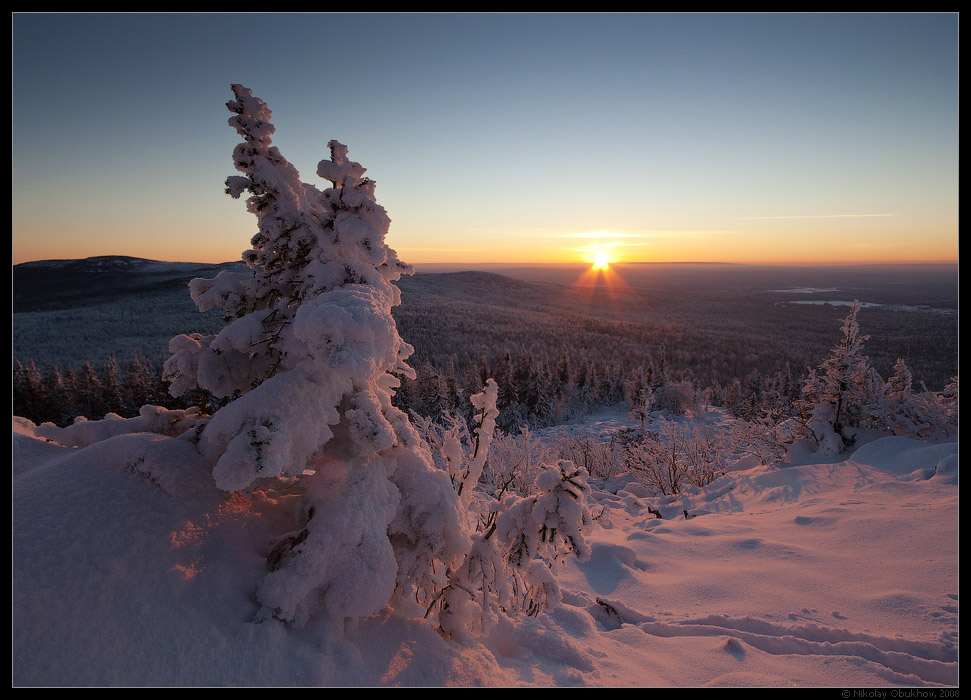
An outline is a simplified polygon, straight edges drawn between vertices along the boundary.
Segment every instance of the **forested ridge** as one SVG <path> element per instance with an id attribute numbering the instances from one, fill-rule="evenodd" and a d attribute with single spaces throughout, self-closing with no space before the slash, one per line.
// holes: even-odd
<path id="1" fill-rule="evenodd" d="M 564 282 L 562 272 L 546 281 L 531 282 L 489 272 L 421 273 L 398 280 L 403 302 L 393 312 L 402 337 L 416 348 L 412 362 L 420 376 L 416 383 L 405 378 L 396 403 L 425 416 L 466 407 L 487 376 L 509 377 L 500 390 L 501 427 L 511 430 L 524 424 L 541 427 L 582 415 L 601 406 L 630 402 L 638 384 L 661 369 L 666 377 L 727 408 L 756 401 L 773 385 L 786 380 L 797 386 L 831 347 L 845 307 L 791 303 L 837 296 L 840 292 L 788 293 L 763 288 L 779 281 L 769 276 L 762 288 L 723 287 L 725 272 L 717 269 L 653 275 L 657 282 L 679 290 L 607 283 L 604 277 L 583 276 L 574 283 Z M 169 397 L 160 369 L 169 336 L 182 329 L 212 333 L 225 323 L 217 310 L 199 314 L 185 290 L 187 278 L 226 267 L 154 262 L 135 259 L 99 259 L 15 266 L 15 296 L 26 309 L 47 305 L 48 309 L 14 314 L 14 412 L 37 422 L 69 423 L 78 414 L 94 420 L 109 412 L 132 416 L 143 403 L 184 408 L 186 399 Z M 888 377 L 897 358 L 905 359 L 918 385 L 941 391 L 957 372 L 957 312 L 947 308 L 951 291 L 946 274 L 939 285 L 914 280 L 916 300 L 945 307 L 946 313 L 918 312 L 874 305 L 860 310 L 860 324 L 868 335 L 867 352 L 876 371 Z M 900 277 L 884 276 L 863 292 L 889 303 L 902 299 Z M 94 281 L 84 294 L 67 293 L 87 281 Z M 205 407 L 208 398 L 199 393 L 191 398 Z M 705 275 L 711 275 L 713 288 L 701 287 Z M 31 294 L 16 292 L 21 281 Z"/>

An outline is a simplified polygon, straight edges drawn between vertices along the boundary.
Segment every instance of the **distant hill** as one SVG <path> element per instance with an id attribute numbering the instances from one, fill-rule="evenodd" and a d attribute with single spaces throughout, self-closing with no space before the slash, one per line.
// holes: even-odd
<path id="1" fill-rule="evenodd" d="M 244 268 L 240 262 L 215 264 L 165 262 L 125 256 L 100 256 L 77 260 L 47 260 L 24 263 L 13 266 L 13 313 L 78 308 L 101 304 L 123 297 L 147 294 L 156 294 L 175 289 L 185 289 L 189 281 L 196 277 L 214 277 L 221 269 Z"/>

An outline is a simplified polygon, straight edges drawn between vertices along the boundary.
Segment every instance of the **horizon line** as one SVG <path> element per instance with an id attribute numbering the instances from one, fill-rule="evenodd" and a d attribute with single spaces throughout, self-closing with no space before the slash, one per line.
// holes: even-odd
<path id="1" fill-rule="evenodd" d="M 878 265 L 941 264 L 959 264 L 959 259 L 943 259 L 917 260 L 869 260 L 847 261 L 818 260 L 798 261 L 739 261 L 693 260 L 654 261 L 648 260 L 620 261 L 611 262 L 609 266 L 640 265 L 714 265 L 737 266 L 829 266 Z M 570 266 L 585 267 L 592 264 L 584 261 L 564 260 L 562 261 L 526 261 L 522 262 L 504 261 L 479 262 L 463 261 L 447 261 L 405 262 L 412 267 L 427 266 L 460 266 L 467 267 L 482 266 L 495 267 L 499 266 L 516 267 L 539 266 Z M 76 262 L 101 258 L 126 258 L 155 262 L 179 264 L 221 265 L 244 262 L 240 260 L 223 260 L 214 262 L 203 260 L 162 260 L 122 254 L 105 254 L 78 258 L 45 258 L 13 262 L 12 266 L 35 263 L 54 262 Z"/>

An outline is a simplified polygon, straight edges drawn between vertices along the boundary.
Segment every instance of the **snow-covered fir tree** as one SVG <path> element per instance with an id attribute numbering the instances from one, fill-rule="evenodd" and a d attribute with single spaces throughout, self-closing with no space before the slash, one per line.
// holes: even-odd
<path id="1" fill-rule="evenodd" d="M 848 441 L 852 441 L 852 429 L 859 427 L 866 416 L 867 407 L 875 403 L 880 391 L 879 378 L 870 366 L 869 358 L 863 353 L 863 344 L 869 337 L 861 334 L 857 318 L 860 310 L 860 303 L 855 300 L 841 327 L 842 338 L 817 370 L 813 370 L 803 386 L 803 397 L 801 408 L 806 427 L 823 452 L 834 455 L 842 451 Z"/>
<path id="2" fill-rule="evenodd" d="M 258 229 L 243 257 L 248 273 L 221 272 L 215 279 L 192 281 L 190 291 L 200 311 L 221 306 L 229 324 L 214 336 L 182 335 L 172 339 L 165 374 L 175 395 L 197 387 L 230 400 L 202 428 L 199 445 L 220 488 L 232 491 L 247 488 L 262 479 L 291 476 L 307 483 L 294 532 L 279 541 L 269 557 L 273 568 L 256 594 L 266 613 L 299 624 L 320 609 L 333 619 L 371 614 L 385 607 L 396 594 L 403 598 L 444 587 L 443 572 L 467 550 L 468 536 L 448 474 L 436 469 L 426 448 L 405 414 L 390 404 L 400 375 L 415 378 L 406 361 L 413 349 L 400 338 L 390 310 L 401 301 L 393 281 L 409 269 L 384 242 L 391 219 L 374 198 L 375 183 L 364 176 L 365 168 L 348 159 L 346 146 L 331 140 L 330 159 L 321 161 L 316 172 L 333 186 L 323 190 L 301 182 L 298 173 L 270 142 L 274 131 L 268 106 L 242 85 L 233 85 L 229 123 L 243 139 L 232 155 L 240 175 L 227 178 L 226 192 L 236 198 L 248 192 L 247 209 L 257 217 Z"/>
<path id="3" fill-rule="evenodd" d="M 939 394 L 935 397 L 935 402 L 939 408 L 940 414 L 944 420 L 944 430 L 946 434 L 957 431 L 959 423 L 959 378 L 956 374 L 945 387 L 944 391 Z"/>
<path id="4" fill-rule="evenodd" d="M 638 387 L 635 395 L 630 403 L 631 409 L 628 414 L 628 419 L 636 421 L 639 423 L 641 431 L 645 430 L 647 425 L 652 422 L 651 413 L 654 409 L 656 404 L 656 397 L 653 390 L 650 386 L 645 384 Z"/>
<path id="5" fill-rule="evenodd" d="M 34 420 L 42 419 L 45 414 L 45 405 L 48 399 L 48 392 L 40 371 L 32 360 L 26 364 L 15 360 L 13 369 L 12 386 L 13 402 L 16 414 Z"/>
<path id="6" fill-rule="evenodd" d="M 927 390 L 925 385 L 923 392 L 915 392 L 913 386 L 913 377 L 910 369 L 903 359 L 898 359 L 894 367 L 894 371 L 885 384 L 879 402 L 874 411 L 882 422 L 884 427 L 895 434 L 919 438 L 927 438 L 939 434 L 948 434 L 957 421 L 950 421 L 949 415 L 953 412 L 956 419 L 956 401 L 957 387 L 956 380 L 941 393 L 935 394 Z M 953 389 L 953 394 L 949 393 L 949 389 Z"/>

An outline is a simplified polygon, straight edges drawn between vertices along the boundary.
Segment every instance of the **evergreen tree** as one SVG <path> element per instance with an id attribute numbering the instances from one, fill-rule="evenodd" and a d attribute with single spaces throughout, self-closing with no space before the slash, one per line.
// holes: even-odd
<path id="1" fill-rule="evenodd" d="M 42 376 L 32 359 L 28 364 L 24 364 L 19 361 L 15 361 L 13 376 L 13 414 L 27 418 L 35 422 L 43 422 L 47 413 L 47 393 Z"/>
<path id="2" fill-rule="evenodd" d="M 811 373 L 803 387 L 802 414 L 809 430 L 826 453 L 838 454 L 848 441 L 852 443 L 851 429 L 860 426 L 865 414 L 866 407 L 875 401 L 873 379 L 869 360 L 863 353 L 863 344 L 869 337 L 860 333 L 857 317 L 860 309 L 859 301 L 855 301 L 841 328 L 842 338 L 819 367 Z"/>
<path id="3" fill-rule="evenodd" d="M 532 422 L 538 427 L 546 427 L 556 424 L 556 388 L 548 366 L 544 364 L 534 381 L 536 392 L 536 400 L 530 416 Z"/>
<path id="4" fill-rule="evenodd" d="M 641 386 L 637 395 L 631 405 L 631 409 L 628 415 L 628 419 L 635 420 L 640 424 L 640 428 L 642 432 L 646 430 L 646 426 L 652 422 L 651 413 L 655 408 L 656 401 L 654 393 L 650 386 L 645 384 Z"/>
<path id="5" fill-rule="evenodd" d="M 47 397 L 46 420 L 62 427 L 70 424 L 78 413 L 75 403 L 75 389 L 64 377 L 57 365 L 52 365 L 49 370 L 45 382 L 46 393 Z"/>
<path id="6" fill-rule="evenodd" d="M 104 395 L 103 385 L 97 373 L 89 362 L 85 362 L 78 380 L 78 387 L 79 393 L 78 402 L 79 414 L 90 419 L 101 419 L 106 413 L 103 399 Z"/>
<path id="7" fill-rule="evenodd" d="M 104 364 L 101 375 L 101 400 L 105 412 L 121 413 L 125 413 L 125 402 L 123 396 L 123 391 L 119 379 L 117 362 L 113 356 L 109 356 Z"/>
<path id="8" fill-rule="evenodd" d="M 164 398 L 157 390 L 159 379 L 157 375 L 153 374 L 147 363 L 142 356 L 138 354 L 129 364 L 124 375 L 124 391 L 123 402 L 125 414 L 136 415 L 142 405 L 159 405 Z"/>
<path id="9" fill-rule="evenodd" d="M 951 429 L 957 430 L 959 423 L 959 378 L 956 374 L 951 379 L 942 392 L 935 396 L 935 402 L 938 406 L 941 415 L 943 419 L 945 432 L 949 433 Z"/>
<path id="10" fill-rule="evenodd" d="M 418 366 L 412 400 L 412 409 L 420 415 L 436 420 L 440 419 L 451 408 L 444 379 L 438 370 L 427 361 Z"/>
<path id="11" fill-rule="evenodd" d="M 934 434 L 940 428 L 945 428 L 946 419 L 940 409 L 941 405 L 930 392 L 914 393 L 912 374 L 904 359 L 898 359 L 895 364 L 893 373 L 884 386 L 882 400 L 878 407 L 878 416 L 894 434 L 918 437 L 927 437 Z"/>
<path id="12" fill-rule="evenodd" d="M 217 486 L 229 491 L 244 489 L 261 479 L 290 475 L 306 484 L 295 534 L 280 541 L 269 559 L 272 569 L 256 594 L 266 613 L 300 624 L 318 609 L 334 619 L 371 614 L 385 607 L 393 596 L 411 600 L 444 585 L 443 572 L 464 550 L 469 538 L 448 476 L 437 469 L 407 416 L 390 403 L 398 383 L 395 373 L 414 379 L 415 373 L 405 362 L 413 350 L 400 337 L 390 310 L 401 301 L 393 281 L 408 270 L 384 241 L 391 220 L 374 199 L 374 182 L 364 177 L 365 168 L 347 158 L 347 148 L 335 140 L 329 143 L 331 158 L 320 162 L 317 173 L 333 185 L 324 191 L 300 182 L 298 173 L 271 143 L 270 109 L 246 87 L 234 84 L 229 121 L 243 139 L 234 152 L 234 163 L 242 175 L 227 178 L 227 193 L 236 198 L 248 191 L 247 209 L 256 216 L 259 228 L 243 258 L 249 273 L 222 272 L 213 280 L 194 280 L 189 287 L 199 310 L 221 306 L 229 324 L 216 335 L 174 337 L 164 371 L 175 395 L 198 387 L 232 400 L 217 411 L 201 432 L 199 447 L 211 465 Z"/>

